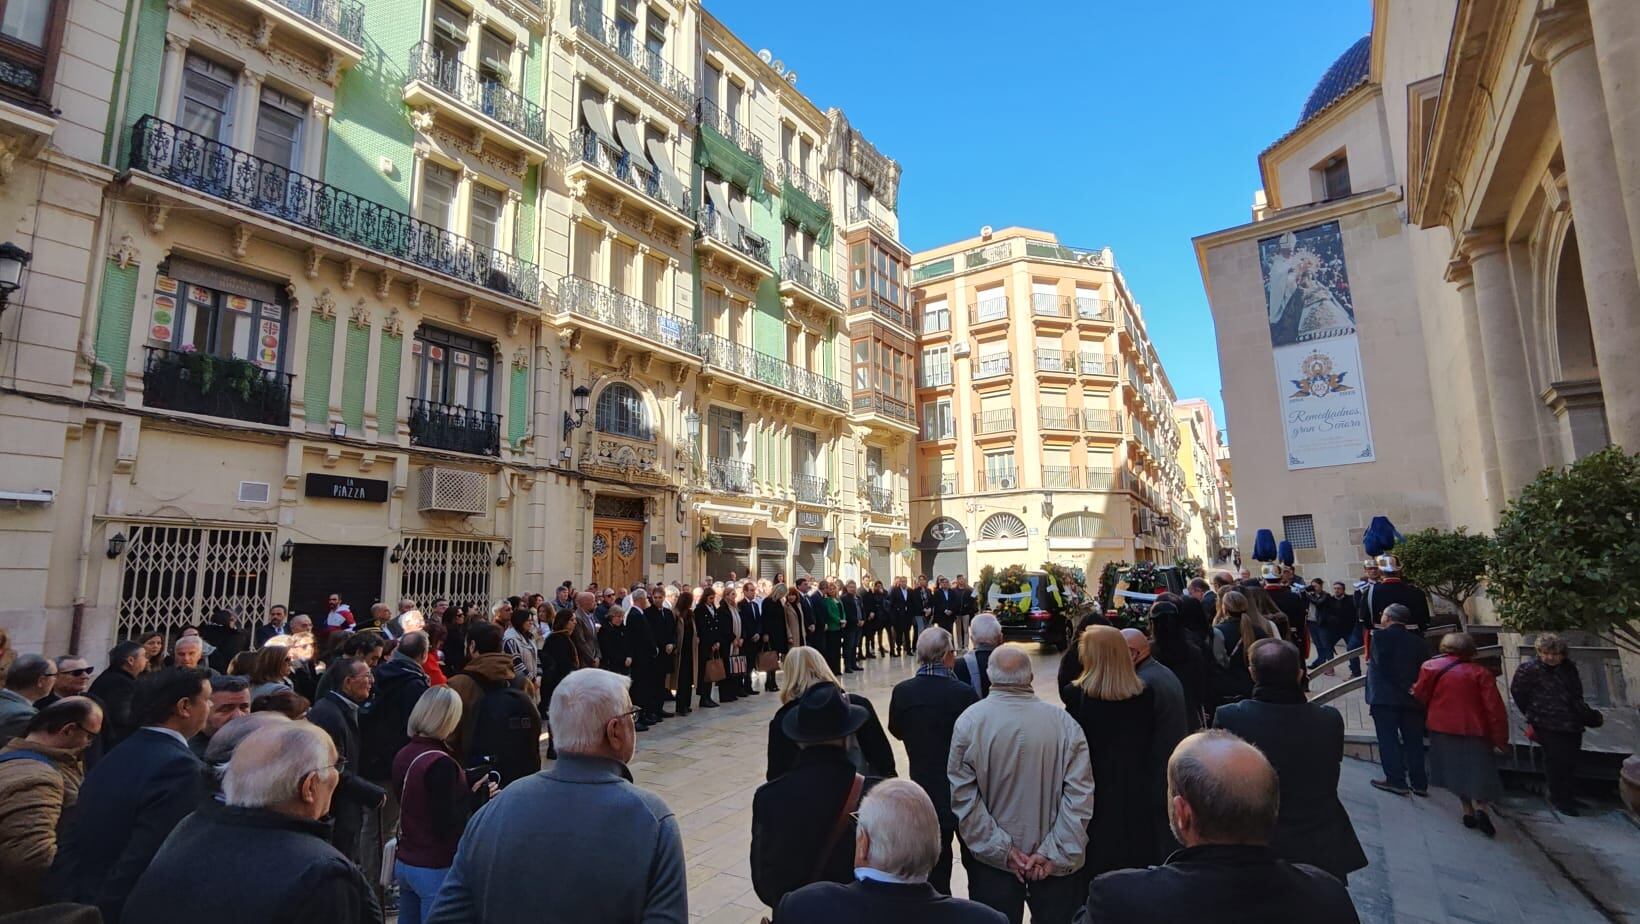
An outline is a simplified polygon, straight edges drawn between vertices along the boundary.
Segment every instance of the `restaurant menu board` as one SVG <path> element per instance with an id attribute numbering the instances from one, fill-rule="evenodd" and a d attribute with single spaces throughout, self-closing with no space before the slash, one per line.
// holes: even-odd
<path id="1" fill-rule="evenodd" d="M 156 277 L 152 317 L 149 339 L 187 352 L 203 348 L 189 339 L 190 318 L 214 314 L 219 301 L 224 311 L 219 319 L 219 337 L 229 339 L 223 346 L 233 355 L 247 358 L 260 368 L 274 370 L 278 368 L 284 333 L 281 306 L 237 295 L 229 295 L 196 285 L 185 284 L 164 274 Z M 252 330 L 255 337 L 254 345 L 249 341 Z"/>
<path id="2" fill-rule="evenodd" d="M 166 345 L 172 344 L 177 317 L 179 284 L 176 280 L 167 276 L 161 275 L 156 278 L 156 286 L 149 339 Z"/>

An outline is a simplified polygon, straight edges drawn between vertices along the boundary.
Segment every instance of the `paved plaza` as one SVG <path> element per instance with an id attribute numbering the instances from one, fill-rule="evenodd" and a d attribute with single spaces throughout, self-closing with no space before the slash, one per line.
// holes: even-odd
<path id="1" fill-rule="evenodd" d="M 1456 800 L 1437 790 L 1428 801 L 1389 796 L 1369 787 L 1376 765 L 1346 759 L 1340 791 L 1371 864 L 1351 878 L 1351 891 L 1363 922 L 1485 921 L 1494 924 L 1519 921 L 1596 922 L 1633 919 L 1640 904 L 1640 843 L 1634 824 L 1614 810 L 1579 819 L 1559 819 L 1538 800 L 1523 795 L 1512 797 L 1502 814 L 1498 838 L 1492 842 L 1459 826 Z M 778 694 L 764 694 L 667 722 L 640 736 L 638 755 L 631 768 L 638 783 L 662 795 L 679 816 L 687 852 L 691 919 L 714 924 L 755 924 L 768 912 L 753 892 L 748 862 L 753 794 L 763 780 L 768 723 L 779 704 Z M 911 658 L 867 660 L 864 673 L 844 676 L 845 688 L 870 697 L 885 724 L 892 685 L 912 674 Z M 1038 694 L 1051 698 L 1056 656 L 1037 657 Z M 957 895 L 967 894 L 960 861 L 953 874 Z M 892 738 L 901 775 L 907 767 L 901 742 Z M 1564 868 L 1578 870 L 1581 884 L 1567 877 Z"/>

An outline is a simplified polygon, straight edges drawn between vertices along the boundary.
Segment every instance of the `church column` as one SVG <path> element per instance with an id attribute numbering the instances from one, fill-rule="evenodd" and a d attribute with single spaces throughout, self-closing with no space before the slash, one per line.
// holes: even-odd
<path id="1" fill-rule="evenodd" d="M 1485 498 L 1494 514 L 1502 509 L 1506 499 L 1501 480 L 1498 446 L 1488 388 L 1485 358 L 1483 354 L 1481 326 L 1475 295 L 1474 275 L 1468 262 L 1460 259 L 1449 265 L 1445 276 L 1457 289 L 1463 314 L 1465 359 L 1472 381 L 1473 406 L 1470 410 L 1477 424 L 1480 462 Z"/>
<path id="2" fill-rule="evenodd" d="M 1632 451 L 1640 450 L 1640 362 L 1640 324 L 1635 324 L 1635 309 L 1640 303 L 1640 278 L 1636 274 L 1635 253 L 1623 204 L 1611 129 L 1605 109 L 1592 29 L 1586 12 L 1563 9 L 1539 14 L 1532 53 L 1543 61 L 1551 79 L 1575 225 L 1591 330 L 1612 441 Z"/>
<path id="3" fill-rule="evenodd" d="M 1640 109 L 1633 104 L 1635 88 L 1640 86 L 1640 5 L 1630 0 L 1588 0 L 1588 8 L 1594 31 L 1599 37 L 1595 48 L 1610 125 L 1617 172 L 1621 182 L 1620 192 L 1632 240 L 1640 240 Z M 1640 265 L 1640 251 L 1634 256 Z"/>
<path id="4" fill-rule="evenodd" d="M 1522 332 L 1513 292 L 1506 244 L 1498 228 L 1467 232 L 1460 241 L 1463 255 L 1467 257 L 1473 274 L 1472 297 L 1476 316 L 1472 329 L 1466 318 L 1466 330 L 1478 329 L 1482 352 L 1503 495 L 1514 496 L 1544 465 L 1536 418 L 1542 406 L 1534 395 L 1527 369 Z"/>

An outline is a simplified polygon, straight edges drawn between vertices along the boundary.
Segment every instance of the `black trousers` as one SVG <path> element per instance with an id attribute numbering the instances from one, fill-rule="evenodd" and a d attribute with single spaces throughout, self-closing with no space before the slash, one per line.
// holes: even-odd
<path id="1" fill-rule="evenodd" d="M 1556 805 L 1569 805 L 1575 801 L 1575 773 L 1577 760 L 1581 750 L 1582 733 L 1534 729 L 1538 742 L 1542 749 L 1550 801 Z"/>
<path id="2" fill-rule="evenodd" d="M 962 852 L 964 865 L 968 875 L 969 898 L 1003 913 L 1011 924 L 1022 924 L 1024 908 L 1028 903 L 1034 924 L 1068 924 L 1083 900 L 1082 879 L 1078 875 L 1054 876 L 1038 881 L 1020 882 L 1012 872 L 991 867 L 973 856 L 964 845 Z"/>
<path id="3" fill-rule="evenodd" d="M 912 637 L 912 626 L 909 617 L 902 618 L 896 617 L 891 629 L 891 639 L 895 650 L 904 653 L 909 653 L 913 650 L 914 641 Z"/>
<path id="4" fill-rule="evenodd" d="M 940 856 L 929 876 L 929 883 L 943 895 L 951 895 L 951 879 L 954 862 L 952 842 L 956 835 L 955 831 L 942 826 L 940 832 Z"/>

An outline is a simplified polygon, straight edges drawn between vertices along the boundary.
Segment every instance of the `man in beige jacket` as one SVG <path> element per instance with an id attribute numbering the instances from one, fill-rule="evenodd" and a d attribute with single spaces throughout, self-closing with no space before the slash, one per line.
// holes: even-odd
<path id="1" fill-rule="evenodd" d="M 1035 696 L 1031 660 L 1023 648 L 1007 644 L 992 652 L 986 669 L 992 684 L 987 698 L 964 711 L 955 726 L 947 769 L 971 898 L 1004 913 L 1013 924 L 1020 922 L 1027 902 L 1036 924 L 1067 924 L 1082 898 L 1078 871 L 1084 863 L 1088 824 L 1093 811 L 1094 784 L 1085 734 L 1067 711 Z"/>
<path id="2" fill-rule="evenodd" d="M 43 904 L 42 886 L 57 852 L 64 814 L 74 805 L 85 774 L 80 755 L 102 729 L 102 707 L 87 696 L 72 696 L 55 702 L 35 716 L 22 735 L 0 748 L 0 916 Z"/>

